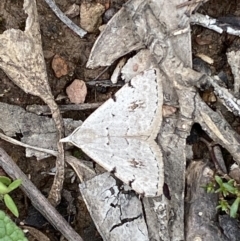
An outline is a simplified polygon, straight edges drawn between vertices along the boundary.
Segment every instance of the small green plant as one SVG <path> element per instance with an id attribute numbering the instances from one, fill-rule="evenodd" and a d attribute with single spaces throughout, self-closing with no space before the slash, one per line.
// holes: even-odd
<path id="1" fill-rule="evenodd" d="M 7 216 L 4 212 L 0 210 L 0 241 L 28 241 L 28 240 L 24 235 L 23 231 Z"/>
<path id="2" fill-rule="evenodd" d="M 19 215 L 19 213 L 16 205 L 13 200 L 9 194 L 10 192 L 20 186 L 22 182 L 20 179 L 16 179 L 16 180 L 12 182 L 10 178 L 4 176 L 0 176 L 0 200 L 3 200 L 7 208 L 12 212 L 14 216 L 18 217 Z"/>
<path id="3" fill-rule="evenodd" d="M 231 217 L 236 218 L 237 216 L 238 211 L 240 202 L 240 192 L 239 188 L 236 184 L 236 182 L 232 179 L 225 181 L 220 177 L 216 175 L 214 180 L 216 181 L 208 183 L 205 187 L 204 185 L 205 190 L 209 193 L 219 193 L 220 195 L 219 206 L 218 204 L 217 209 L 219 209 L 229 214 Z M 225 199 L 227 198 L 231 197 L 230 198 L 232 199 Z M 216 188 L 217 184 L 218 186 L 217 190 Z M 231 201 L 234 200 L 233 202 Z"/>

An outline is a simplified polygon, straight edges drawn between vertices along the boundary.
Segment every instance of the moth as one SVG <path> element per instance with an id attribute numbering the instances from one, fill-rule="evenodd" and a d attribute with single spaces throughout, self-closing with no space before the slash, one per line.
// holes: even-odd
<path id="1" fill-rule="evenodd" d="M 163 178 L 163 165 L 162 154 L 155 140 L 162 121 L 162 107 L 163 99 L 162 88 L 158 70 L 154 69 L 149 69 L 136 76 L 128 83 L 123 86 L 115 95 L 116 99 L 109 99 L 86 119 L 84 123 L 79 127 L 69 136 L 61 140 L 61 142 L 69 142 L 78 147 L 96 162 L 108 171 L 113 172 L 115 176 L 128 185 L 139 194 L 152 197 L 162 194 Z"/>

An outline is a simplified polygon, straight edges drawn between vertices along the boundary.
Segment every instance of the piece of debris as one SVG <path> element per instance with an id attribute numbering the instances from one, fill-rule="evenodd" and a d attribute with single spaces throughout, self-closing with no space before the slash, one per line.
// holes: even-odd
<path id="1" fill-rule="evenodd" d="M 106 24 L 115 14 L 117 12 L 115 8 L 110 8 L 106 10 L 103 16 L 103 22 Z"/>
<path id="2" fill-rule="evenodd" d="M 203 187 L 208 184 L 212 180 L 214 173 L 207 164 L 201 161 L 192 161 L 189 166 L 187 170 L 186 178 L 187 184 L 187 191 L 185 211 L 186 219 L 186 241 L 200 240 L 219 241 L 227 241 L 226 237 L 222 234 L 219 228 L 216 224 L 217 210 L 216 208 L 218 204 L 218 193 L 207 193 Z"/>
<path id="3" fill-rule="evenodd" d="M 68 74 L 68 67 L 66 62 L 60 55 L 56 54 L 53 59 L 52 62 L 52 68 L 54 71 L 56 77 L 59 78 L 63 76 Z"/>
<path id="4" fill-rule="evenodd" d="M 234 93 L 235 95 L 239 95 L 240 85 L 240 77 L 239 70 L 240 56 L 239 58 L 240 51 L 238 50 L 234 50 L 236 51 L 231 51 L 227 53 L 227 59 L 232 71 L 232 73 L 234 77 Z"/>
<path id="5" fill-rule="evenodd" d="M 86 3 L 82 3 L 80 7 L 80 26 L 87 31 L 87 32 L 92 33 L 98 30 L 99 27 L 102 23 L 102 14 L 104 13 L 105 9 L 105 7 L 99 3 L 88 3 L 84 2 Z"/>
<path id="6" fill-rule="evenodd" d="M 21 140 L 23 143 L 36 146 L 37 147 L 45 148 L 53 150 L 57 150 L 57 143 L 58 141 L 57 136 L 57 132 L 55 127 L 54 122 L 51 118 L 44 116 L 39 116 L 35 114 L 27 112 L 22 108 L 18 106 L 8 104 L 0 102 L 1 115 L 0 122 L 0 127 L 6 136 L 15 137 L 17 132 L 22 135 Z M 64 119 L 65 131 L 65 135 L 69 134 L 77 127 L 83 122 L 79 121 L 75 121 L 71 119 Z M 40 160 L 49 156 L 49 154 L 41 152 L 28 148 L 26 148 L 26 157 L 35 156 Z M 13 120 L 17 120 L 17 122 L 11 121 Z"/>
<path id="7" fill-rule="evenodd" d="M 200 54 L 196 54 L 196 57 L 198 57 L 207 63 L 212 65 L 214 62 L 214 60 L 210 57 L 204 54 L 198 53 Z"/>
<path id="8" fill-rule="evenodd" d="M 113 84 L 116 84 L 118 80 L 118 78 L 122 69 L 122 68 L 124 65 L 126 61 L 126 57 L 124 57 L 120 59 L 115 69 L 114 70 L 114 71 L 111 77 L 111 80 Z"/>
<path id="9" fill-rule="evenodd" d="M 104 29 L 105 29 L 106 25 L 107 24 L 104 24 L 102 25 L 98 28 L 101 33 Z"/>
<path id="10" fill-rule="evenodd" d="M 237 184 L 240 184 L 240 171 L 239 164 L 238 166 L 235 162 L 232 166 L 231 164 L 229 175 L 229 176 L 237 182 Z"/>
<path id="11" fill-rule="evenodd" d="M 74 3 L 75 4 L 71 5 L 65 13 L 66 15 L 67 16 L 71 18 L 73 18 L 79 15 L 80 8 L 79 5 L 78 5 Z"/>
<path id="12" fill-rule="evenodd" d="M 149 50 L 145 49 L 141 49 L 136 55 L 129 59 L 122 69 L 121 71 L 122 77 L 125 81 L 125 82 L 129 82 L 133 77 L 137 75 L 143 71 L 154 67 L 154 59 Z"/>
<path id="13" fill-rule="evenodd" d="M 76 79 L 72 82 L 73 83 L 66 88 L 66 92 L 68 96 L 69 100 L 70 98 L 71 103 L 80 104 L 84 103 L 86 95 L 87 95 L 87 88 L 85 82 L 82 80 Z"/>
<path id="14" fill-rule="evenodd" d="M 173 114 L 177 111 L 177 108 L 173 106 L 167 105 L 163 105 L 162 108 L 163 117 L 168 117 Z"/>
<path id="15" fill-rule="evenodd" d="M 53 57 L 54 56 L 54 52 L 53 52 L 49 50 L 43 50 L 43 54 L 45 59 L 49 59 Z"/>
<path id="16" fill-rule="evenodd" d="M 236 24 L 223 23 L 217 19 L 212 18 L 207 15 L 203 15 L 199 13 L 194 13 L 196 14 L 191 15 L 190 21 L 192 25 L 193 24 L 199 25 L 217 32 L 221 34 L 224 32 L 225 32 L 232 35 L 239 36 L 240 36 L 240 31 L 238 26 L 236 26 Z M 219 18 L 220 20 L 224 18 Z"/>
<path id="17" fill-rule="evenodd" d="M 203 100 L 207 103 L 210 104 L 212 104 L 216 102 L 217 100 L 216 96 L 213 91 L 204 91 L 202 95 Z"/>

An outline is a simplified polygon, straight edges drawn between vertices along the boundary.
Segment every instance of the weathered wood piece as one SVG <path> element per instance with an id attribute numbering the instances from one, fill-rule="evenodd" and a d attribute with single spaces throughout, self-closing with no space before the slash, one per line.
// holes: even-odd
<path id="1" fill-rule="evenodd" d="M 105 241 L 124 241 L 128 240 L 137 241 L 149 241 L 147 227 L 144 220 L 144 215 L 141 202 L 132 191 L 124 191 L 123 187 L 119 186 L 117 181 L 108 173 L 104 173 L 80 185 L 79 185 L 81 193 L 99 232 Z"/>
<path id="2" fill-rule="evenodd" d="M 209 17 L 211 16 L 200 14 L 201 13 L 196 13 L 192 15 L 191 16 L 190 20 L 192 25 L 199 25 L 212 30 L 221 34 L 221 33 L 225 32 L 232 35 L 239 36 L 240 36 L 240 31 L 239 26 L 235 26 L 231 24 L 225 23 L 216 19 Z"/>
<path id="3" fill-rule="evenodd" d="M 63 121 L 58 107 L 54 100 L 48 81 L 42 49 L 40 30 L 38 21 L 38 17 L 35 0 L 25 0 L 23 8 L 27 15 L 25 31 L 22 31 L 18 29 L 10 29 L 5 31 L 0 37 L 0 67 L 8 76 L 12 81 L 27 93 L 38 96 L 49 106 L 58 131 L 58 139 L 62 138 L 64 135 Z M 64 148 L 62 143 L 58 143 L 57 146 L 59 154 L 56 160 L 56 164 L 57 170 L 51 190 L 49 194 L 49 199 L 54 206 L 60 201 L 61 197 L 60 193 L 62 188 L 64 177 Z"/>
<path id="4" fill-rule="evenodd" d="M 107 170 L 111 172 L 121 180 L 132 187 L 137 193 L 148 196 L 156 196 L 162 194 L 163 178 L 163 167 L 162 156 L 159 148 L 155 141 L 162 119 L 162 86 L 159 80 L 162 76 L 158 74 L 156 70 L 151 69 L 137 76 L 124 86 L 115 94 L 114 99 L 109 99 L 90 116 L 86 119 L 84 123 L 69 136 L 60 141 L 70 142 L 81 149 L 96 162 Z"/>
<path id="5" fill-rule="evenodd" d="M 227 240 L 234 241 L 238 241 L 240 236 L 240 233 L 239 222 L 236 218 L 232 218 L 228 215 L 227 214 L 225 215 L 220 215 L 219 217 L 219 221 L 220 227 L 222 228 L 224 235 L 229 239 Z"/>
<path id="6" fill-rule="evenodd" d="M 232 73 L 234 77 L 234 94 L 238 97 L 239 97 L 240 85 L 240 75 L 239 71 L 240 65 L 240 50 L 236 51 L 232 51 L 227 53 L 227 57 L 229 65 L 231 66 Z M 239 103 L 240 105 L 240 101 L 239 99 Z"/>
<path id="7" fill-rule="evenodd" d="M 166 241 L 170 241 L 171 239 L 168 224 L 170 219 L 174 217 L 171 217 L 171 207 L 169 204 L 169 200 L 163 195 L 159 196 L 161 197 L 149 198 L 144 198 L 143 201 L 143 205 L 145 213 L 147 226 L 148 227 L 149 239 L 151 241 L 159 241 L 157 240 Z"/>
<path id="8" fill-rule="evenodd" d="M 195 122 L 199 123 L 202 127 L 204 131 L 206 131 L 209 136 L 217 143 L 218 143 L 222 146 L 227 149 L 237 163 L 240 164 L 240 144 L 239 146 L 240 135 L 235 132 L 229 124 L 223 117 L 223 116 L 216 112 L 215 112 L 204 103 L 201 99 L 199 95 L 197 95 L 196 98 L 196 111 Z"/>
<path id="9" fill-rule="evenodd" d="M 120 57 L 134 50 L 138 50 L 143 48 L 152 46 L 153 52 L 155 48 L 155 53 L 158 53 L 159 58 L 163 58 L 165 52 L 164 47 L 168 47 L 164 43 L 166 36 L 167 31 L 169 35 L 169 40 L 174 46 L 175 54 L 184 62 L 186 66 L 191 66 L 191 50 L 189 47 L 191 43 L 190 31 L 184 33 L 183 35 L 171 36 L 171 32 L 177 29 L 184 13 L 184 9 L 176 9 L 176 5 L 184 2 L 180 0 L 170 1 L 156 0 L 152 1 L 134 0 L 129 0 L 114 16 L 108 23 L 105 29 L 101 33 L 98 39 L 95 43 L 92 49 L 87 65 L 88 67 L 92 68 L 100 66 L 108 66 Z M 188 20 L 186 17 L 185 27 L 188 27 Z M 170 8 L 173 11 L 169 11 Z M 114 39 L 108 37 L 110 36 Z"/>
<path id="10" fill-rule="evenodd" d="M 179 8 L 187 7 L 187 9 L 185 13 L 186 15 L 190 16 L 192 13 L 193 12 L 197 11 L 200 6 L 209 1 L 210 0 L 189 0 L 191 1 L 187 1 L 177 5 L 176 7 Z"/>
<path id="11" fill-rule="evenodd" d="M 186 179 L 187 190 L 185 214 L 186 220 L 186 241 L 200 240 L 217 241 L 229 241 L 229 239 L 224 235 L 222 233 L 216 222 L 217 218 L 217 211 L 216 207 L 218 204 L 218 194 L 214 193 L 207 193 L 203 187 L 203 186 L 208 184 L 212 180 L 214 173 L 204 162 L 200 161 L 193 161 L 189 166 L 187 170 Z"/>
<path id="12" fill-rule="evenodd" d="M 58 138 L 57 131 L 53 119 L 43 116 L 39 116 L 35 114 L 27 112 L 22 108 L 18 106 L 8 104 L 0 102 L 0 108 L 1 112 L 0 121 L 0 129 L 8 136 L 15 137 L 17 133 L 22 135 L 21 140 L 24 143 L 34 146 L 53 150 L 57 150 L 57 146 Z M 79 121 L 74 121 L 71 119 L 64 119 L 65 130 L 65 134 L 68 135 L 83 122 Z M 36 151 L 30 148 L 26 148 L 26 157 L 35 156 L 40 160 L 49 156 L 49 154 L 42 152 Z M 18 121 L 12 121 L 16 119 Z"/>

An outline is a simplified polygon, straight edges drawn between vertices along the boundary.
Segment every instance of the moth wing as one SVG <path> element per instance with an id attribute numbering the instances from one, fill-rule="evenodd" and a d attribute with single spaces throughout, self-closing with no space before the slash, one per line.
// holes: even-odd
<path id="1" fill-rule="evenodd" d="M 125 183 L 130 185 L 136 192 L 145 194 L 147 196 L 154 196 L 162 194 L 163 176 L 163 167 L 162 156 L 159 148 L 154 139 L 155 139 L 162 121 L 162 107 L 163 99 L 161 83 L 158 79 L 160 75 L 156 69 L 150 69 L 133 78 L 130 83 L 125 85 L 115 94 L 115 98 L 107 101 L 85 120 L 85 122 L 70 135 L 61 141 L 70 142 L 81 149 L 90 157 L 100 165 L 110 172 L 113 171 L 116 176 Z"/>
<path id="2" fill-rule="evenodd" d="M 83 124 L 72 133 L 71 137 L 68 138 L 77 143 L 85 142 L 84 138 L 93 137 L 104 136 L 139 137 L 146 139 L 150 137 L 155 139 L 160 127 L 162 120 L 162 104 L 163 100 L 162 87 L 158 79 L 159 77 L 158 71 L 154 69 L 150 69 L 133 78 L 130 83 L 125 85 L 116 93 L 114 97 L 108 100 L 87 118 Z"/>
<path id="3" fill-rule="evenodd" d="M 93 142 L 81 146 L 82 150 L 91 158 L 108 171 L 113 173 L 117 177 L 125 183 L 131 186 L 137 193 L 152 197 L 160 195 L 162 193 L 163 179 L 163 165 L 162 156 L 159 148 L 155 141 L 151 140 L 142 140 L 133 138 L 111 137 L 96 138 Z"/>

